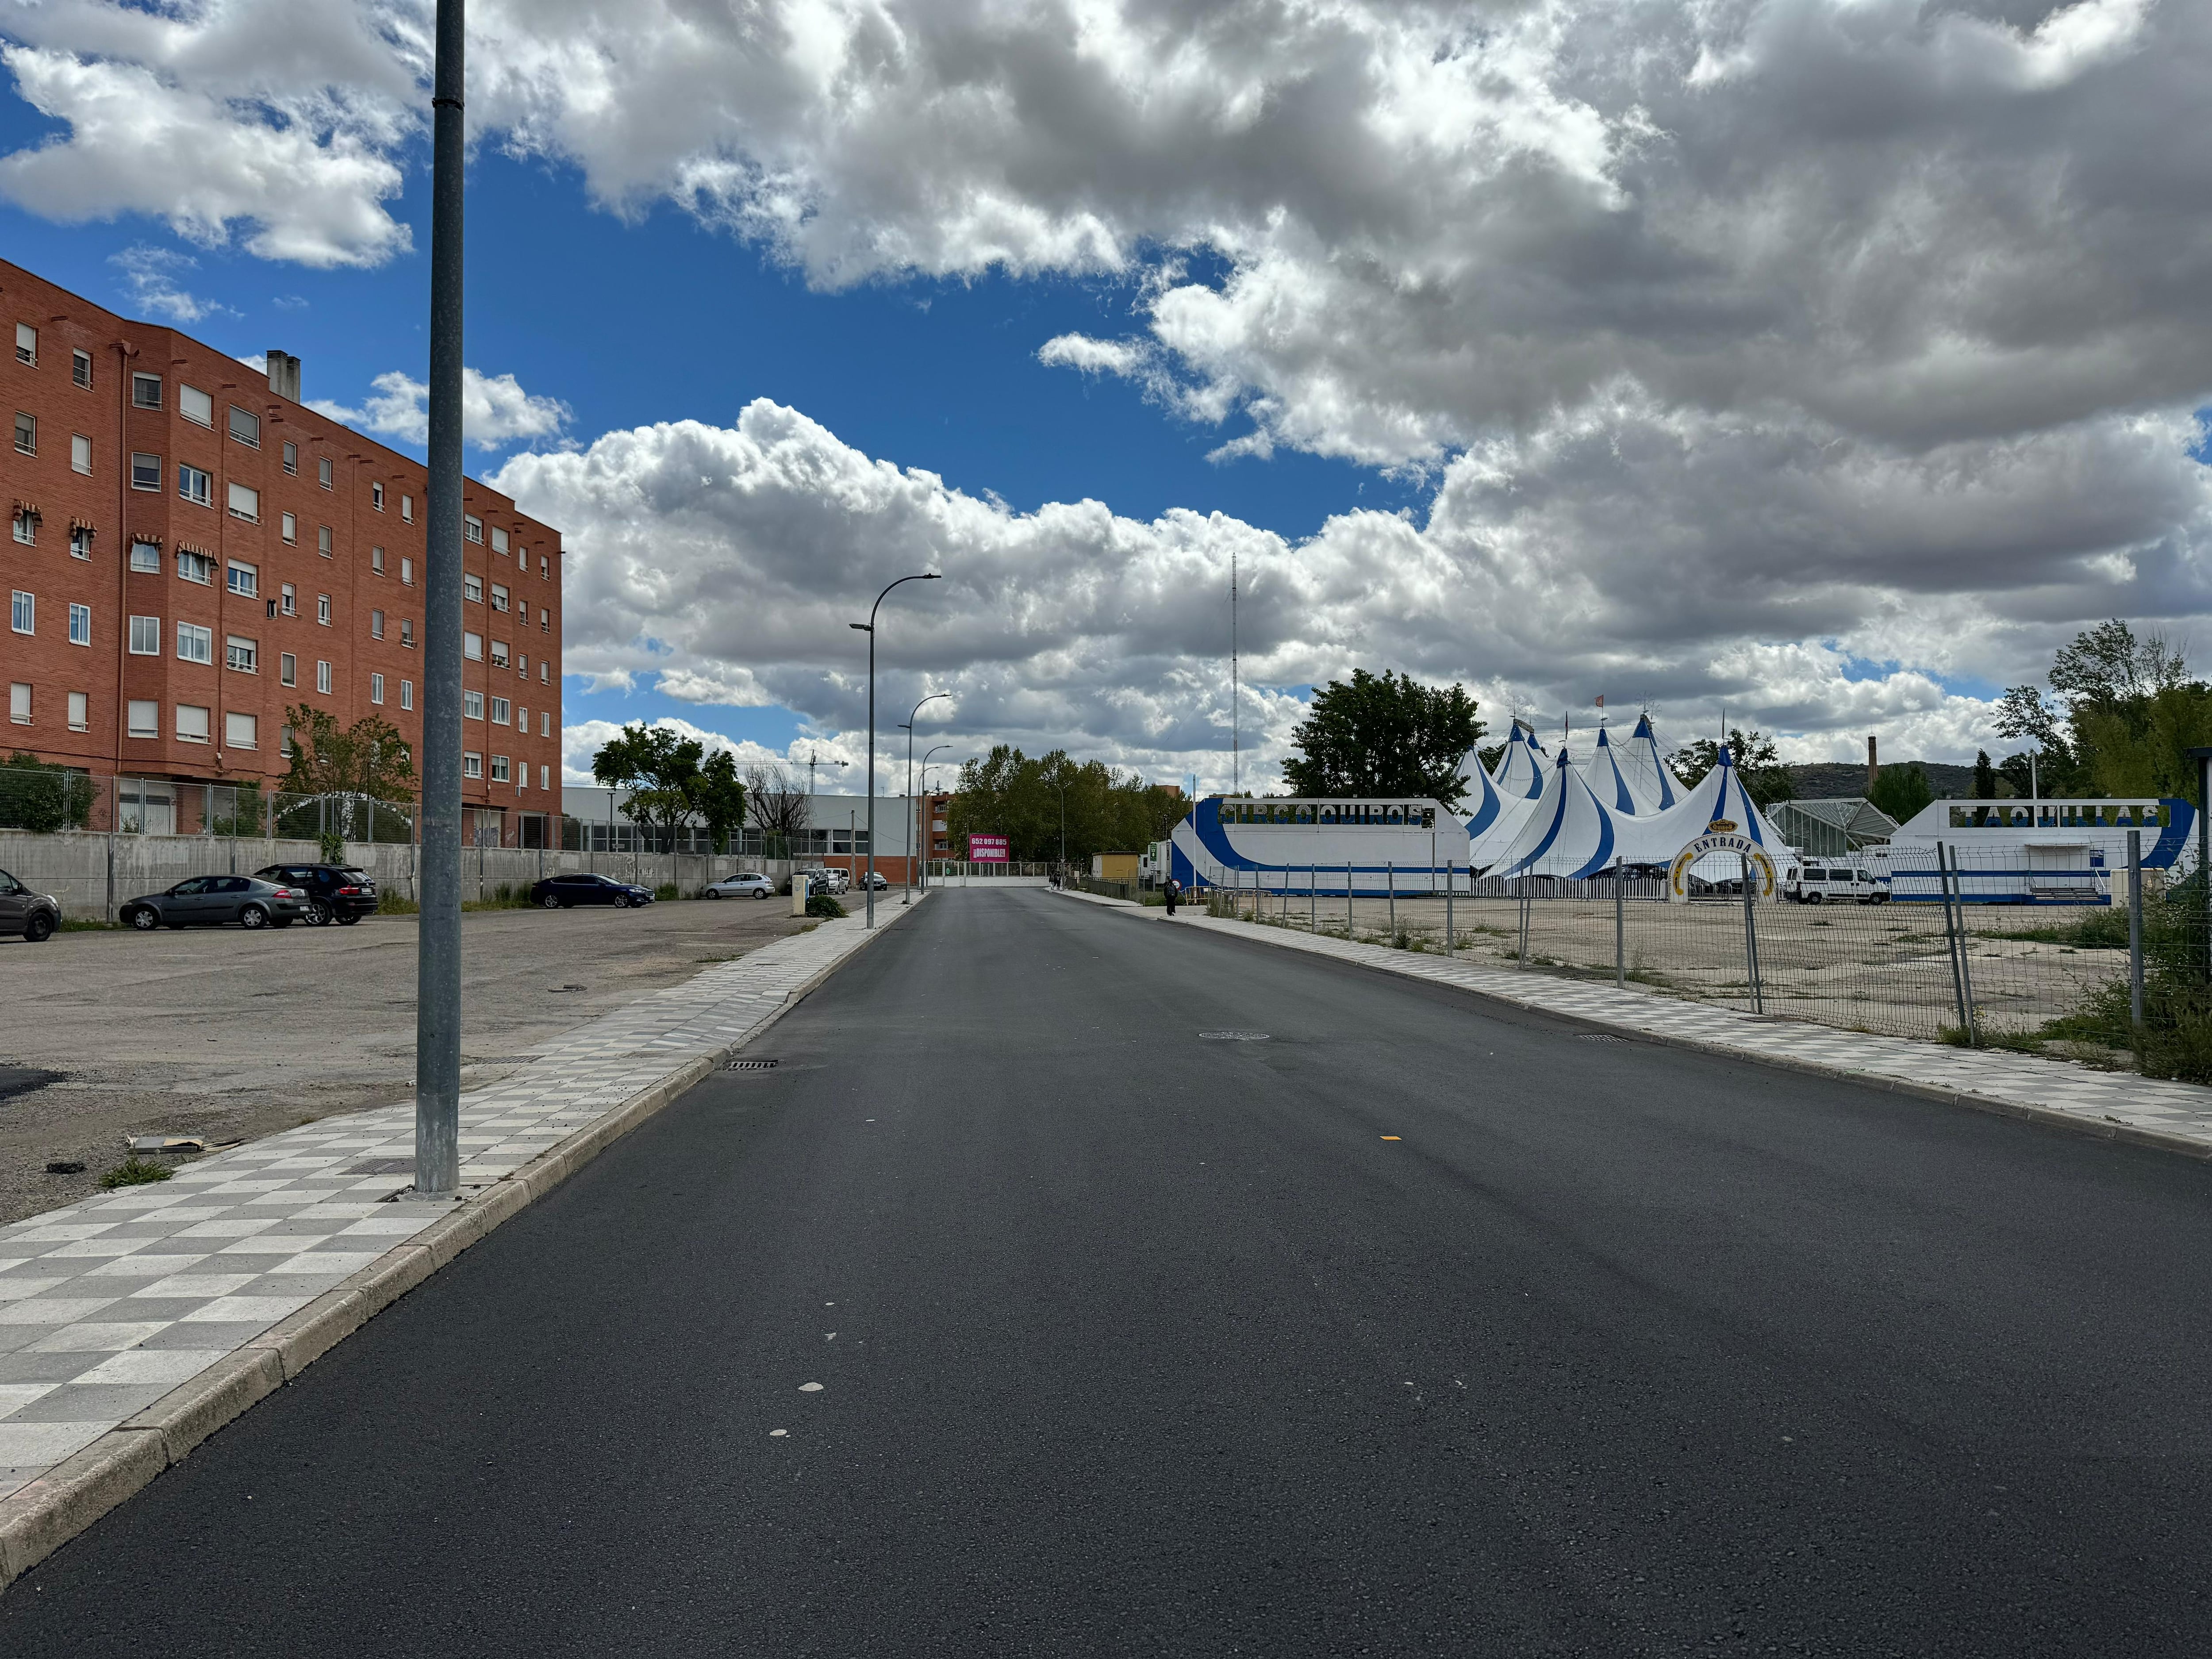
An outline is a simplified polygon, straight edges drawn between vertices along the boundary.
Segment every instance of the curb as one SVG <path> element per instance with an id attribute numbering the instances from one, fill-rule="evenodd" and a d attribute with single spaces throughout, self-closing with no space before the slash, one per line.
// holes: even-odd
<path id="1" fill-rule="evenodd" d="M 453 1212 L 367 1266 L 0 1502 L 0 1591 L 6 1588 L 253 1405 L 293 1381 L 310 1364 L 482 1238 L 568 1180 L 613 1144 L 665 1109 L 732 1055 L 756 1040 L 897 922 L 920 908 L 917 903 L 866 933 L 854 949 L 805 980 L 742 1039 L 693 1060 L 467 1199 Z"/>
<path id="2" fill-rule="evenodd" d="M 1765 1051 L 1661 1032 L 1588 1012 L 1565 1011 L 1499 992 L 1403 971 L 1385 962 L 1370 963 L 1321 951 L 1302 951 L 1303 954 L 1429 985 L 1565 1023 L 1645 1042 L 1840 1081 L 2061 1130 L 2081 1137 L 2181 1156 L 2199 1162 L 2212 1160 L 2212 1144 L 2163 1131 L 2087 1118 L 2064 1111 Z M 1137 909 L 1121 902 L 1077 892 L 1071 896 L 1111 908 Z M 1275 940 L 1230 932 L 1221 936 L 1286 949 Z"/>

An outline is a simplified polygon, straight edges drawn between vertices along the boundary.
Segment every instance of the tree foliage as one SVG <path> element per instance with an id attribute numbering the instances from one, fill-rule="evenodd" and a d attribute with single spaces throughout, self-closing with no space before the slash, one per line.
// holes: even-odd
<path id="1" fill-rule="evenodd" d="M 634 723 L 626 726 L 593 756 L 592 777 L 605 787 L 626 792 L 620 809 L 635 824 L 670 832 L 696 819 L 708 830 L 717 851 L 726 850 L 728 834 L 743 824 L 745 812 L 745 786 L 738 777 L 733 757 L 726 750 L 707 757 L 702 744 L 668 728 Z"/>
<path id="2" fill-rule="evenodd" d="M 744 820 L 746 790 L 737 772 L 734 757 L 727 750 L 719 750 L 703 761 L 694 786 L 695 809 L 709 834 L 716 854 L 726 854 L 732 832 L 741 828 Z"/>
<path id="3" fill-rule="evenodd" d="M 30 751 L 16 750 L 0 767 L 0 827 L 45 833 L 87 827 L 94 798 L 94 785 L 88 775 L 58 764 L 44 763 Z"/>
<path id="4" fill-rule="evenodd" d="M 1179 786 L 1156 787 L 1096 761 L 1078 764 L 1062 750 L 1034 758 L 1002 744 L 963 768 L 947 823 L 956 850 L 969 833 L 1006 836 L 1010 857 L 1018 861 L 1053 861 L 1060 858 L 1064 787 L 1066 856 L 1071 863 L 1087 863 L 1093 853 L 1139 851 L 1168 835 L 1173 824 L 1188 812 L 1190 803 Z"/>
<path id="5" fill-rule="evenodd" d="M 1761 732 L 1731 728 L 1728 737 L 1729 761 L 1754 804 L 1762 809 L 1794 797 L 1794 782 L 1787 765 L 1780 761 L 1772 738 Z M 1717 763 L 1718 744 L 1711 738 L 1697 738 L 1668 757 L 1668 764 L 1679 781 L 1687 787 L 1698 784 Z"/>
<path id="6" fill-rule="evenodd" d="M 411 799 L 418 784 L 410 746 L 394 726 L 374 715 L 365 716 L 343 729 L 329 713 L 303 704 L 287 708 L 285 718 L 293 750 L 283 790 L 302 795 L 349 794 L 389 801 Z"/>
<path id="7" fill-rule="evenodd" d="M 1470 780 L 1461 768 L 1487 728 L 1478 717 L 1478 704 L 1458 684 L 1448 688 L 1421 685 L 1409 676 L 1355 670 L 1349 684 L 1334 681 L 1316 692 L 1308 717 L 1292 731 L 1292 743 L 1299 752 L 1283 765 L 1285 781 L 1293 794 L 1313 797 L 1426 796 L 1449 808 L 1458 806 Z"/>
<path id="8" fill-rule="evenodd" d="M 1871 803 L 1901 824 L 1921 811 L 1935 799 L 1935 793 L 1921 762 L 1881 766 L 1869 798 Z"/>
<path id="9" fill-rule="evenodd" d="M 2196 795 L 2197 770 L 2187 750 L 2212 744 L 2212 687 L 2191 675 L 2183 653 L 2156 634 L 2139 638 L 2127 623 L 2114 618 L 2084 631 L 2057 652 L 2046 679 L 2050 695 L 2033 684 L 2009 688 L 2001 702 L 1996 726 L 2001 736 L 2027 741 L 2036 750 L 2034 787 L 2043 796 Z M 2030 793 L 2027 753 L 2008 755 L 1998 769 L 2023 796 Z"/>
<path id="10" fill-rule="evenodd" d="M 752 822 L 766 838 L 782 838 L 788 843 L 795 842 L 810 827 L 809 798 L 790 771 L 781 763 L 750 766 L 745 775 L 744 785 Z"/>

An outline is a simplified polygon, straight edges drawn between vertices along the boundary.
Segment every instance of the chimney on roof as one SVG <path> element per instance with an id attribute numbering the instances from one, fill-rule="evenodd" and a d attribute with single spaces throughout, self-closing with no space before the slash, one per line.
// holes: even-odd
<path id="1" fill-rule="evenodd" d="M 1866 793 L 1869 799 L 1875 792 L 1878 772 L 1876 737 L 1870 733 L 1867 739 L 1867 773 Z"/>
<path id="2" fill-rule="evenodd" d="M 301 361 L 298 356 L 273 349 L 266 353 L 268 385 L 271 394 L 298 403 L 301 401 Z"/>

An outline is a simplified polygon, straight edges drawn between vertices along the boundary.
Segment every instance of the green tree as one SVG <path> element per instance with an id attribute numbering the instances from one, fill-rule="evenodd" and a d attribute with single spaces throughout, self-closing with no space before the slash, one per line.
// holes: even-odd
<path id="1" fill-rule="evenodd" d="M 1987 750 L 1978 750 L 1974 764 L 1972 788 L 1975 798 L 1980 799 L 1993 799 L 1997 798 L 1997 774 Z"/>
<path id="2" fill-rule="evenodd" d="M 0 767 L 0 827 L 46 834 L 88 825 L 95 788 L 88 775 L 58 764 L 44 763 L 30 751 L 16 750 Z"/>
<path id="3" fill-rule="evenodd" d="M 1470 778 L 1460 768 L 1486 731 L 1475 702 L 1458 684 L 1448 688 L 1424 686 L 1408 676 L 1355 670 L 1349 684 L 1333 681 L 1316 692 L 1308 717 L 1292 730 L 1292 741 L 1298 753 L 1284 763 L 1284 778 L 1293 794 L 1311 797 L 1425 796 L 1454 809 L 1466 793 Z"/>
<path id="4" fill-rule="evenodd" d="M 741 827 L 745 817 L 746 791 L 737 773 L 733 757 L 728 750 L 719 750 L 704 760 L 692 787 L 696 810 L 708 831 L 716 854 L 727 853 L 731 832 Z"/>
<path id="5" fill-rule="evenodd" d="M 1871 803 L 1901 824 L 1929 805 L 1936 797 L 1922 763 L 1917 762 L 1882 766 L 1869 797 Z"/>
<path id="6" fill-rule="evenodd" d="M 1727 739 L 1730 763 L 1753 802 L 1762 809 L 1794 797 L 1794 781 L 1786 764 L 1780 761 L 1772 738 L 1761 732 L 1731 728 Z M 1668 757 L 1668 765 L 1685 787 L 1694 787 L 1717 764 L 1718 745 L 1714 738 L 1697 738 Z"/>
<path id="7" fill-rule="evenodd" d="M 284 720 L 293 754 L 283 789 L 298 795 L 362 798 L 374 801 L 402 801 L 413 798 L 417 782 L 410 746 L 396 728 L 378 716 L 365 716 L 344 729 L 327 713 L 304 703 L 287 708 Z M 344 837 L 333 830 L 321 833 L 323 857 L 331 863 L 343 860 Z"/>
<path id="8" fill-rule="evenodd" d="M 2182 653 L 2156 634 L 2140 638 L 2126 623 L 2114 618 L 2085 630 L 2056 653 L 2047 679 L 2051 697 L 2033 684 L 2010 688 L 2001 702 L 1995 726 L 2001 736 L 2028 739 L 2035 747 L 2037 791 L 2045 798 L 2073 795 L 2195 795 L 2196 768 L 2186 750 L 2212 743 L 2212 687 L 2191 675 Z M 2002 769 L 2024 795 L 2027 756 L 2008 756 Z"/>
<path id="9" fill-rule="evenodd" d="M 702 744 L 669 728 L 634 723 L 626 725 L 593 756 L 592 775 L 602 786 L 625 793 L 620 810 L 635 825 L 665 833 L 669 842 L 671 881 L 674 872 L 673 830 L 689 821 L 697 806 L 693 794 L 700 776 L 704 752 Z"/>
<path id="10" fill-rule="evenodd" d="M 1138 851 L 1164 836 L 1189 805 L 1180 787 L 1156 787 L 1096 761 L 1077 763 L 1061 750 L 1033 758 L 1004 744 L 963 767 L 947 823 L 956 850 L 970 833 L 1005 835 L 1012 858 L 1021 862 L 1056 862 L 1061 855 L 1064 808 L 1066 854 L 1070 865 L 1085 866 L 1094 852 Z"/>

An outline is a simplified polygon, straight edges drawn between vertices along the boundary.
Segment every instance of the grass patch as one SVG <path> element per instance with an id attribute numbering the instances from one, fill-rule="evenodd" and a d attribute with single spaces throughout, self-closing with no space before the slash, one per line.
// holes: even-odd
<path id="1" fill-rule="evenodd" d="M 121 931 L 123 925 L 101 920 L 65 917 L 59 922 L 58 931 L 66 933 L 103 931 Z"/>
<path id="2" fill-rule="evenodd" d="M 163 1182 L 172 1178 L 173 1171 L 167 1165 L 140 1158 L 134 1154 L 124 1163 L 102 1174 L 99 1184 L 105 1189 Z"/>

